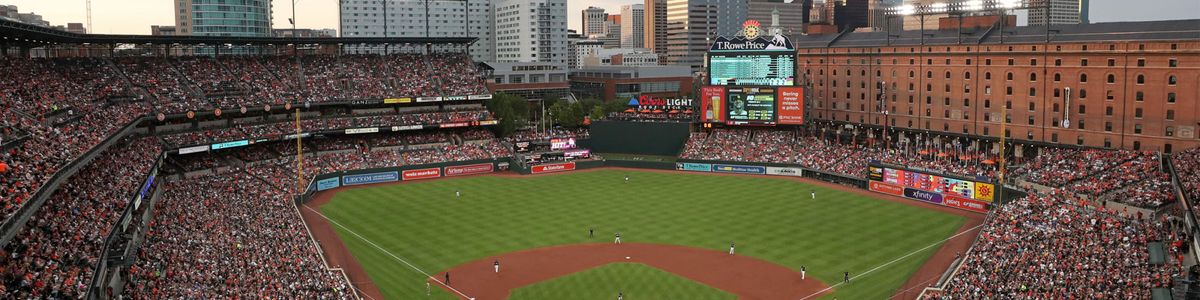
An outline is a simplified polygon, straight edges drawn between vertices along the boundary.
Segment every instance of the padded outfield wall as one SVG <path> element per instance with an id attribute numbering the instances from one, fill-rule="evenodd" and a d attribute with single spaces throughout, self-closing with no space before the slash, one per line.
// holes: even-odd
<path id="1" fill-rule="evenodd" d="M 670 156 L 677 156 L 689 137 L 690 123 L 668 122 L 642 122 L 620 121 L 594 121 L 589 128 L 590 139 L 580 142 L 580 147 L 589 149 L 594 153 L 619 153 Z"/>

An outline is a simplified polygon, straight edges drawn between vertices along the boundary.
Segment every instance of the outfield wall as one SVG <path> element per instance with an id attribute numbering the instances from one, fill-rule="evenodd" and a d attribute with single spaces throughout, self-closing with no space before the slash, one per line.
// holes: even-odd
<path id="1" fill-rule="evenodd" d="M 482 174 L 486 174 L 509 169 L 511 160 L 507 158 L 499 158 L 497 159 L 489 159 L 436 163 L 417 165 L 409 165 L 398 167 L 377 168 L 343 171 L 317 175 L 307 186 L 305 196 L 297 201 L 306 202 L 312 193 L 344 186 L 348 186 L 427 179 Z"/>
<path id="2" fill-rule="evenodd" d="M 589 149 L 594 153 L 620 153 L 671 156 L 675 156 L 679 154 L 690 135 L 691 123 L 669 122 L 643 122 L 621 121 L 594 121 L 589 127 L 589 140 L 579 141 L 581 148 Z"/>

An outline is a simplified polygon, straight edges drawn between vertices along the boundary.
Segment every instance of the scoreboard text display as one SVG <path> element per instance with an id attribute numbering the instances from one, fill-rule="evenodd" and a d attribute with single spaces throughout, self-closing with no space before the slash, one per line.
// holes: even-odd
<path id="1" fill-rule="evenodd" d="M 735 125 L 740 124 L 763 124 L 770 125 L 775 123 L 776 101 L 775 88 L 745 87 L 740 88 L 729 88 L 726 99 L 726 110 L 728 113 L 728 123 Z"/>
<path id="2" fill-rule="evenodd" d="M 986 213 L 994 199 L 995 186 L 991 183 L 986 182 L 951 178 L 909 170 L 896 169 L 887 167 L 869 166 L 869 190 L 961 209 L 984 213 Z"/>
<path id="3" fill-rule="evenodd" d="M 783 53 L 745 54 L 713 54 L 710 58 L 710 84 L 718 86 L 795 86 L 795 58 L 794 53 L 784 52 Z"/>

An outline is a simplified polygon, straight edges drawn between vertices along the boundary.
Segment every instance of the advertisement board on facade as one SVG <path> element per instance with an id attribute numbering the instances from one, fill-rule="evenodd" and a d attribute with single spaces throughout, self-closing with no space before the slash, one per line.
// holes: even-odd
<path id="1" fill-rule="evenodd" d="M 714 164 L 712 168 L 712 172 L 734 173 L 751 174 L 765 174 L 767 168 L 760 166 L 730 165 L 718 164 Z"/>
<path id="2" fill-rule="evenodd" d="M 706 86 L 701 88 L 701 108 L 703 112 L 702 118 L 703 118 L 705 122 L 725 122 L 725 102 L 726 92 L 724 87 L 716 86 Z"/>
<path id="3" fill-rule="evenodd" d="M 777 124 L 800 125 L 804 124 L 804 107 L 803 103 L 804 93 L 804 88 L 800 87 L 779 87 L 777 101 L 778 107 L 777 111 L 778 117 Z"/>
<path id="4" fill-rule="evenodd" d="M 331 189 L 336 188 L 340 186 L 340 182 L 338 177 L 331 178 L 323 179 L 317 181 L 317 191 L 322 191 Z"/>
<path id="5" fill-rule="evenodd" d="M 204 152 L 209 150 L 209 145 L 203 145 L 201 146 L 195 146 L 191 147 L 181 148 L 178 151 L 179 154 L 188 154 L 193 153 Z"/>
<path id="6" fill-rule="evenodd" d="M 894 185 L 877 181 L 870 181 L 869 186 L 869 190 L 881 193 L 897 196 L 904 196 L 904 188 L 899 186 Z"/>
<path id="7" fill-rule="evenodd" d="M 925 191 L 911 188 L 904 188 L 904 197 L 936 204 L 943 204 L 943 195 L 938 193 Z"/>
<path id="8" fill-rule="evenodd" d="M 559 172 L 575 170 L 577 165 L 573 162 L 567 162 L 569 163 L 550 164 L 533 166 L 531 169 L 532 173 L 536 174 L 543 173 Z"/>
<path id="9" fill-rule="evenodd" d="M 801 168 L 787 167 L 766 167 L 766 174 L 770 175 L 787 176 L 801 177 L 803 172 Z"/>
<path id="10" fill-rule="evenodd" d="M 436 178 L 441 177 L 441 168 L 425 168 L 427 169 L 422 169 L 406 170 L 402 172 L 402 180 L 408 180 L 425 179 Z"/>
<path id="11" fill-rule="evenodd" d="M 494 171 L 494 166 L 490 163 L 485 163 L 481 164 L 476 164 L 457 166 L 449 166 L 445 167 L 445 176 L 458 176 L 475 174 L 490 173 Z"/>
<path id="12" fill-rule="evenodd" d="M 676 162 L 676 170 L 691 171 L 705 172 L 709 172 L 713 169 L 711 164 L 697 163 L 680 163 Z"/>
<path id="13" fill-rule="evenodd" d="M 400 181 L 399 173 L 395 171 L 385 172 L 350 175 L 342 176 L 342 185 L 346 186 L 353 185 L 369 184 L 374 183 Z"/>

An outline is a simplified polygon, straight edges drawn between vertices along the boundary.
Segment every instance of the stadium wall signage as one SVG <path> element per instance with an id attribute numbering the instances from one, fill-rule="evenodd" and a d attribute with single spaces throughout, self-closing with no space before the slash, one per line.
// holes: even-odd
<path id="1" fill-rule="evenodd" d="M 414 100 L 411 98 L 406 98 L 385 98 L 382 103 L 389 104 L 397 104 L 406 103 L 410 103 Z"/>
<path id="2" fill-rule="evenodd" d="M 395 171 L 385 172 L 352 175 L 342 176 L 342 185 L 348 186 L 353 185 L 369 184 L 374 183 L 399 181 L 400 179 L 399 173 Z"/>
<path id="3" fill-rule="evenodd" d="M 785 167 L 766 167 L 766 174 L 770 175 L 787 176 L 801 177 L 803 172 L 801 168 Z"/>
<path id="4" fill-rule="evenodd" d="M 380 131 L 377 127 L 373 127 L 371 128 L 361 128 L 345 129 L 344 133 L 348 135 L 351 134 L 355 134 L 376 133 Z"/>
<path id="5" fill-rule="evenodd" d="M 339 177 L 334 177 L 332 178 L 323 179 L 317 181 L 317 191 L 322 191 L 334 188 L 341 186 L 340 185 Z"/>
<path id="6" fill-rule="evenodd" d="M 896 196 L 904 196 L 904 189 L 901 187 L 881 182 L 875 181 L 870 181 L 869 186 L 869 190 L 881 193 L 888 194 Z"/>
<path id="7" fill-rule="evenodd" d="M 754 174 L 766 174 L 766 168 L 761 166 L 732 165 L 715 164 L 711 166 L 713 172 L 731 173 Z"/>
<path id="8" fill-rule="evenodd" d="M 406 170 L 402 172 L 402 180 L 410 180 L 425 179 L 436 178 L 441 177 L 441 168 L 428 168 L 426 169 L 422 169 Z"/>
<path id="9" fill-rule="evenodd" d="M 974 200 L 958 196 L 950 195 L 945 195 L 944 202 L 945 206 L 971 211 L 982 213 L 988 213 L 988 204 L 984 202 Z"/>
<path id="10" fill-rule="evenodd" d="M 643 109 L 674 109 L 683 110 L 691 108 L 694 106 L 694 100 L 687 98 L 667 98 L 655 97 L 651 95 L 642 95 L 637 98 L 631 98 L 627 104 L 628 106 Z"/>
<path id="11" fill-rule="evenodd" d="M 910 188 L 904 188 L 904 197 L 936 204 L 943 204 L 943 198 L 942 194 L 931 192 Z"/>
<path id="12" fill-rule="evenodd" d="M 187 154 L 200 152 L 204 152 L 209 150 L 209 145 L 204 145 L 200 146 L 195 146 L 191 147 L 181 148 L 178 151 L 180 152 L 177 154 Z"/>
<path id="13" fill-rule="evenodd" d="M 567 162 L 569 163 L 549 164 L 532 166 L 531 170 L 533 174 L 547 173 L 567 171 L 575 170 L 576 166 L 575 162 Z"/>
<path id="14" fill-rule="evenodd" d="M 212 144 L 211 147 L 212 150 L 216 150 L 230 148 L 246 146 L 250 144 L 249 140 L 241 140 L 237 141 Z"/>
<path id="15" fill-rule="evenodd" d="M 442 97 L 417 97 L 415 102 L 437 102 L 442 100 Z"/>
<path id="16" fill-rule="evenodd" d="M 402 126 L 393 126 L 391 127 L 391 131 L 402 131 L 415 130 L 419 130 L 423 128 L 423 126 L 421 125 L 406 125 Z"/>
<path id="17" fill-rule="evenodd" d="M 488 100 L 493 98 L 494 97 L 490 94 L 484 94 L 480 95 L 471 95 L 467 96 L 468 101 L 469 100 Z"/>
<path id="18" fill-rule="evenodd" d="M 494 167 L 492 163 L 484 163 L 482 164 L 477 164 L 457 166 L 446 166 L 444 172 L 446 177 L 455 176 L 459 176 L 475 174 L 490 173 L 494 171 Z"/>
<path id="19" fill-rule="evenodd" d="M 708 172 L 712 171 L 712 164 L 694 163 L 676 163 L 676 170 L 705 172 Z"/>

